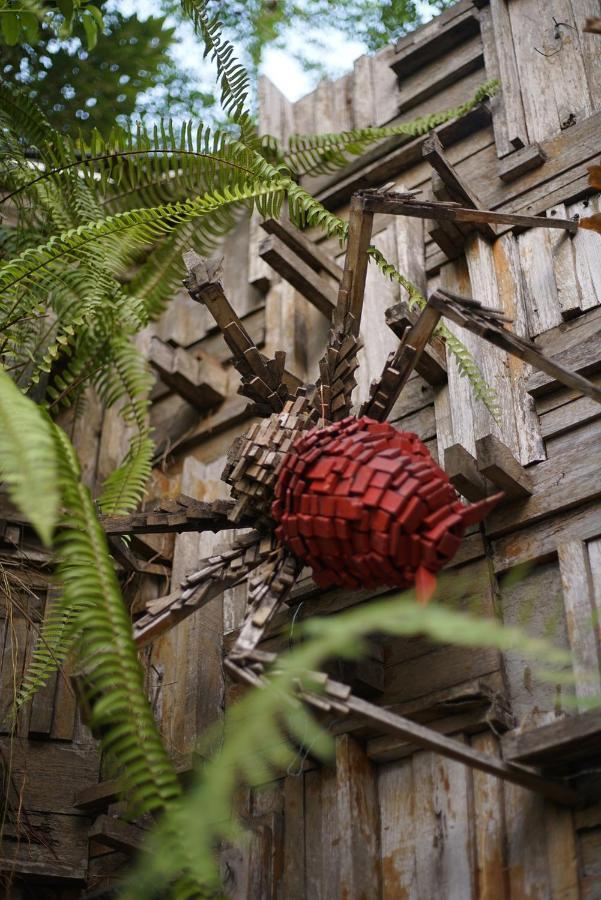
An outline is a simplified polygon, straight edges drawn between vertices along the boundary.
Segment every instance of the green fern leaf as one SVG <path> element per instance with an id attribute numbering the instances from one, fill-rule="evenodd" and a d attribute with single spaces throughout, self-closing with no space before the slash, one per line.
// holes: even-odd
<path id="1" fill-rule="evenodd" d="M 31 523 L 46 546 L 50 544 L 59 509 L 59 492 L 57 486 L 57 462 L 51 427 L 42 410 L 31 400 L 24 395 L 5 372 L 0 370 L 0 476 L 6 485 L 11 499 Z"/>

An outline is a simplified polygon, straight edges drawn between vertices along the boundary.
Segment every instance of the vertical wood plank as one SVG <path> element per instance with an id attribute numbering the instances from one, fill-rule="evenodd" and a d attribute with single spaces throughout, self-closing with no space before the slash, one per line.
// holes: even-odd
<path id="1" fill-rule="evenodd" d="M 558 544 L 558 554 L 566 615 L 567 631 L 572 652 L 574 672 L 576 680 L 575 686 L 578 703 L 581 709 L 586 708 L 588 698 L 601 696 L 601 674 L 599 666 L 599 650 L 594 627 L 592 577 L 586 545 L 580 541 L 569 541 Z"/>
<path id="2" fill-rule="evenodd" d="M 518 82 L 521 87 L 523 105 L 528 131 L 529 143 L 538 142 L 560 131 L 560 123 L 557 107 L 553 82 L 549 77 L 549 60 L 534 48 L 542 49 L 553 29 L 552 13 L 545 0 L 522 0 L 517 4 L 509 0 L 505 0 L 509 14 L 518 72 Z"/>
<path id="3" fill-rule="evenodd" d="M 495 120 L 504 119 L 502 126 L 495 122 L 495 135 L 498 156 L 503 157 L 513 150 L 527 145 L 528 139 L 519 77 L 507 0 L 490 0 L 490 16 L 498 66 L 498 74 L 502 87 L 502 92 L 494 116 Z M 486 8 L 480 11 L 485 56 L 487 52 L 489 25 L 488 12 Z M 486 66 L 488 78 L 497 77 L 489 72 L 489 60 L 494 65 L 494 59 L 491 60 L 492 53 L 489 49 Z"/>
<path id="4" fill-rule="evenodd" d="M 381 889 L 381 872 L 379 838 L 380 829 L 378 801 L 375 771 L 364 751 L 357 741 L 349 735 L 344 735 L 336 739 L 336 765 L 340 851 L 340 887 L 339 894 L 341 898 L 379 897 Z"/>
<path id="5" fill-rule="evenodd" d="M 581 308 L 585 310 L 598 306 L 601 302 L 601 257 L 599 253 L 599 242 L 597 234 L 580 228 L 572 238 L 575 257 L 576 278 L 579 288 L 581 300 Z M 572 204 L 568 208 L 569 217 L 576 215 L 583 217 L 593 215 L 599 212 L 599 196 L 597 195 L 589 199 Z"/>
<path id="6" fill-rule="evenodd" d="M 516 413 L 512 391 L 507 389 L 509 384 L 509 372 L 506 354 L 484 341 L 479 341 L 474 354 L 487 384 L 495 391 L 499 410 L 499 423 L 496 422 L 482 403 L 474 403 L 474 424 L 476 440 L 490 433 L 495 434 L 515 455 L 519 453 L 516 418 Z M 466 243 L 466 256 L 473 296 L 488 306 L 498 306 L 499 300 L 496 283 L 496 276 L 492 248 L 480 235 L 474 234 L 469 237 Z"/>
<path id="7" fill-rule="evenodd" d="M 489 900 L 505 900 L 509 895 L 507 871 L 503 801 L 503 782 L 499 779 L 478 770 L 473 770 L 473 797 L 476 858 L 477 896 Z M 475 749 L 493 756 L 499 756 L 498 741 L 489 731 L 473 736 L 470 743 Z"/>
<path id="8" fill-rule="evenodd" d="M 396 216 L 394 220 L 394 227 L 396 235 L 396 258 L 398 271 L 409 279 L 423 293 L 427 290 L 425 271 L 425 240 L 424 219 Z M 401 191 L 405 190 L 406 186 L 401 183 L 396 185 L 395 189 Z"/>
<path id="9" fill-rule="evenodd" d="M 574 244 L 573 238 L 567 233 L 558 229 L 550 232 L 550 243 L 557 288 L 557 293 L 560 313 L 565 320 L 580 312 L 582 306 L 582 301 L 579 284 L 576 275 L 576 266 Z M 566 205 L 562 203 L 547 210 L 547 215 L 560 218 L 568 218 L 572 214 L 567 210 Z"/>
<path id="10" fill-rule="evenodd" d="M 332 82 L 331 86 L 332 90 L 332 103 L 336 125 L 334 130 L 337 132 L 351 130 L 353 126 L 352 111 L 352 98 L 351 94 L 352 86 L 352 73 L 348 73 Z"/>
<path id="11" fill-rule="evenodd" d="M 547 853 L 552 900 L 576 900 L 580 897 L 577 846 L 572 811 L 547 802 L 545 820 L 546 825 Z"/>
<path id="12" fill-rule="evenodd" d="M 361 333 L 364 344 L 358 355 L 359 368 L 356 374 L 357 386 L 353 399 L 355 403 L 367 399 L 371 382 L 379 377 L 388 356 L 398 345 L 398 339 L 386 324 L 385 310 L 399 300 L 399 285 L 386 279 L 374 264 L 368 266 L 364 300 Z M 395 224 L 391 223 L 387 228 L 375 236 L 373 242 L 393 265 L 397 266 L 397 233 Z"/>
<path id="13" fill-rule="evenodd" d="M 599 39 L 597 35 L 583 32 L 582 28 L 587 17 L 601 16 L 601 3 L 597 0 L 572 0 L 572 9 L 576 26 L 578 31 L 583 62 L 592 103 L 595 109 L 601 108 L 601 55 L 599 51 Z"/>
<path id="14" fill-rule="evenodd" d="M 382 889 L 382 900 L 397 900 L 402 897 L 408 900 L 417 897 L 417 881 L 414 833 L 414 819 L 417 803 L 421 802 L 421 797 L 416 797 L 413 782 L 412 759 L 396 762 L 380 767 L 378 774 L 378 783 L 381 823 Z"/>
<path id="15" fill-rule="evenodd" d="M 322 891 L 323 874 L 322 869 L 322 845 L 323 839 L 322 826 L 321 792 L 322 772 L 319 768 L 305 772 L 304 783 L 304 830 L 305 852 L 305 888 L 307 900 L 327 900 Z"/>
<path id="16" fill-rule="evenodd" d="M 532 229 L 519 236 L 518 243 L 521 265 L 524 281 L 524 295 L 528 318 L 530 336 L 534 337 L 559 324 L 562 320 L 557 293 L 550 237 L 545 229 Z"/>
<path id="17" fill-rule="evenodd" d="M 374 125 L 379 126 L 384 125 L 397 117 L 399 105 L 399 93 L 398 78 L 396 74 L 390 67 L 391 58 L 394 54 L 394 46 L 387 46 L 375 53 L 371 58 L 371 69 L 375 108 L 374 109 Z"/>
<path id="18" fill-rule="evenodd" d="M 516 357 L 507 355 L 506 360 L 509 384 L 513 397 L 513 405 L 516 422 L 517 451 L 516 456 L 523 465 L 547 458 L 540 428 L 540 422 L 533 399 L 525 390 L 525 383 L 532 371 L 530 366 Z M 517 242 L 513 234 L 505 234 L 493 244 L 493 257 L 498 295 L 498 304 L 514 320 L 511 326 L 515 333 L 523 337 L 528 337 L 528 326 L 525 295 Z"/>
<path id="19" fill-rule="evenodd" d="M 546 900 L 554 896 L 551 892 L 547 854 L 545 827 L 545 806 L 542 798 L 507 781 L 504 785 L 504 808 L 507 831 L 507 860 L 509 887 L 508 896 L 533 900 Z"/>
<path id="20" fill-rule="evenodd" d="M 448 398 L 450 408 L 451 430 L 446 432 L 451 444 L 459 443 L 470 453 L 475 456 L 473 396 L 468 380 L 460 374 L 455 356 L 447 348 Z M 441 286 L 464 296 L 470 296 L 471 292 L 470 280 L 466 262 L 462 259 L 446 264 L 441 270 Z M 475 336 L 452 323 L 445 323 L 451 332 L 457 336 L 472 353 L 477 351 Z M 439 455 L 445 449 L 439 446 Z M 439 458 L 444 460 L 444 453 Z"/>
<path id="21" fill-rule="evenodd" d="M 460 763 L 435 755 L 433 759 L 434 803 L 440 830 L 440 839 L 436 848 L 435 864 L 440 894 L 450 900 L 468 900 L 476 896 L 475 870 L 473 830 L 472 785 L 472 771 Z"/>
<path id="22" fill-rule="evenodd" d="M 352 101 L 353 123 L 353 129 L 368 127 L 374 124 L 376 113 L 376 109 L 372 73 L 372 59 L 367 55 L 363 55 L 354 61 L 353 72 Z"/>
<path id="23" fill-rule="evenodd" d="M 322 880 L 321 887 L 323 900 L 329 900 L 338 896 L 341 861 L 340 846 L 340 828 L 337 804 L 337 771 L 332 768 L 323 768 L 321 772 L 321 831 L 322 839 L 321 870 Z"/>
<path id="24" fill-rule="evenodd" d="M 543 45 L 540 49 L 549 54 L 545 59 L 547 66 L 547 75 L 553 86 L 560 127 L 565 128 L 584 120 L 593 111 L 580 45 L 579 33 L 574 18 L 570 0 L 545 0 L 542 10 L 545 17 L 540 24 L 545 25 Z M 553 19 L 561 25 L 553 26 Z"/>
<path id="25" fill-rule="evenodd" d="M 305 900 L 305 864 L 304 821 L 304 778 L 302 774 L 298 776 L 287 776 L 284 782 L 284 890 L 283 894 L 286 900 Z"/>
<path id="26" fill-rule="evenodd" d="M 601 642 L 601 538 L 598 538 L 587 543 L 587 548 L 592 581 L 593 611 L 595 630 L 597 635 L 597 639 Z"/>
<path id="27" fill-rule="evenodd" d="M 428 752 L 418 752 L 412 756 L 413 778 L 415 801 L 413 825 L 414 833 L 417 889 L 415 898 L 439 897 L 437 873 L 433 860 L 440 837 L 439 825 L 434 804 L 433 753 Z"/>

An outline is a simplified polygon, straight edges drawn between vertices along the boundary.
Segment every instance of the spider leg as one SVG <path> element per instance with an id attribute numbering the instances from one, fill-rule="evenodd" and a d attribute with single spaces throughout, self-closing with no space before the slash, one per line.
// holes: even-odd
<path id="1" fill-rule="evenodd" d="M 187 576 L 179 589 L 168 595 L 149 601 L 146 606 L 146 612 L 134 622 L 133 630 L 136 643 L 143 646 L 168 630 L 227 589 L 241 582 L 250 571 L 260 566 L 273 552 L 275 544 L 275 537 L 263 535 L 256 530 L 235 539 L 231 548 L 200 561 L 198 570 Z"/>
<path id="2" fill-rule="evenodd" d="M 336 308 L 334 312 L 326 351 L 319 364 L 320 372 L 314 403 L 322 419 L 333 421 L 340 420 L 349 414 L 351 407 L 351 396 L 356 383 L 354 373 L 358 365 L 356 357 L 361 345 L 359 334 L 368 262 L 368 249 L 370 244 L 373 222 L 373 213 L 365 211 L 361 200 L 354 195 L 351 202 L 347 249 L 343 273 L 339 288 Z"/>
<path id="3" fill-rule="evenodd" d="M 225 295 L 221 281 L 222 271 L 221 266 L 222 258 L 210 260 L 202 258 L 192 250 L 183 254 L 188 273 L 184 283 L 193 299 L 204 304 L 212 315 L 233 355 L 234 365 L 242 377 L 242 384 L 238 392 L 254 401 L 256 414 L 267 416 L 282 410 L 285 403 L 291 396 L 283 378 L 297 382 L 292 387 L 298 387 L 300 383 L 285 371 L 285 352 L 276 351 L 274 359 L 268 359 L 261 354 Z"/>
<path id="4" fill-rule="evenodd" d="M 369 399 L 361 406 L 360 415 L 368 416 L 378 421 L 383 421 L 387 418 L 425 348 L 439 321 L 442 313 L 428 301 L 414 325 L 408 328 L 403 335 L 396 351 L 390 354 L 379 378 L 372 382 Z"/>
<path id="5" fill-rule="evenodd" d="M 249 578 L 249 589 L 248 596 L 249 608 L 237 640 L 228 658 L 229 668 L 233 671 L 246 666 L 249 662 L 261 665 L 265 657 L 257 648 L 267 626 L 292 589 L 302 568 L 300 561 L 279 543 Z"/>

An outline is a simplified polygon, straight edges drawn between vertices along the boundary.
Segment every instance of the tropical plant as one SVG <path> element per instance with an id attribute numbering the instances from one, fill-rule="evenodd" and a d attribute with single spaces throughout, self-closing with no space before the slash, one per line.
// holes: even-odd
<path id="1" fill-rule="evenodd" d="M 125 460 L 108 478 L 95 504 L 103 512 L 116 514 L 131 510 L 142 499 L 150 469 L 152 448 L 147 411 L 151 376 L 132 339 L 163 309 L 182 273 L 181 251 L 192 246 L 204 255 L 217 245 L 240 217 L 256 207 L 261 215 L 277 217 L 286 202 L 294 224 L 315 226 L 344 244 L 348 226 L 317 201 L 298 181 L 300 175 L 335 169 L 374 142 L 393 135 L 416 135 L 471 108 L 493 92 L 496 85 L 486 84 L 464 106 L 411 123 L 314 137 L 294 137 L 285 148 L 274 138 L 259 136 L 247 104 L 249 80 L 215 18 L 209 18 L 203 0 L 183 0 L 183 8 L 191 17 L 217 70 L 223 107 L 231 125 L 224 132 L 189 123 L 176 130 L 169 122 L 147 129 L 114 128 L 107 137 L 97 131 L 67 136 L 52 127 L 33 101 L 0 84 L 0 112 L 5 220 L 0 227 L 0 247 L 5 262 L 0 266 L 0 422 L 9 423 L 0 440 L 0 471 L 12 498 L 47 544 L 55 530 L 54 546 L 63 593 L 49 612 L 16 705 L 26 702 L 74 647 L 95 723 L 101 727 L 104 745 L 123 769 L 133 812 L 173 809 L 174 822 L 185 808 L 177 805 L 179 786 L 155 728 L 146 698 L 127 613 L 92 497 L 82 484 L 72 446 L 49 415 L 67 404 L 79 404 L 86 386 L 95 385 L 105 405 L 117 404 L 133 435 Z M 183 858 L 182 896 L 195 896 L 212 874 Z M 415 287 L 372 247 L 373 263 L 407 290 L 412 304 L 425 302 Z M 314 651 L 316 663 L 330 653 L 358 646 L 341 625 L 331 643 Z M 488 390 L 467 352 L 455 344 L 460 361 L 479 394 L 491 403 Z M 403 628 L 429 629 L 428 621 L 404 620 Z M 384 625 L 377 619 L 360 619 L 366 631 Z M 293 721 L 307 723 L 305 713 L 295 713 L 287 722 L 294 732 Z M 309 655 L 293 665 L 308 665 Z"/>

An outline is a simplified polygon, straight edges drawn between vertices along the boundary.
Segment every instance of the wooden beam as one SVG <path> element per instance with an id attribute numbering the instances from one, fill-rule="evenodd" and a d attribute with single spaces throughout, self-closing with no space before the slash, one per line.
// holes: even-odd
<path id="1" fill-rule="evenodd" d="M 320 246 L 306 237 L 298 228 L 283 220 L 267 219 L 261 223 L 261 227 L 269 234 L 275 236 L 294 253 L 317 272 L 326 272 L 339 282 L 342 278 L 343 270 Z"/>
<path id="2" fill-rule="evenodd" d="M 555 378 L 563 384 L 601 404 L 601 390 L 585 378 L 566 369 L 553 360 L 545 356 L 534 343 L 519 336 L 503 327 L 503 320 L 507 320 L 501 311 L 488 309 L 477 301 L 470 298 L 462 298 L 440 288 L 430 296 L 429 302 L 445 316 L 473 333 L 505 351 L 521 359 Z"/>
<path id="3" fill-rule="evenodd" d="M 460 494 L 468 500 L 475 502 L 487 496 L 489 492 L 487 484 L 479 470 L 476 460 L 462 444 L 456 443 L 445 448 L 444 453 L 444 469 L 453 485 Z"/>
<path id="4" fill-rule="evenodd" d="M 102 814 L 94 822 L 88 834 L 89 839 L 111 848 L 121 851 L 129 855 L 134 855 L 143 845 L 144 840 L 148 832 L 144 829 L 115 817 Z"/>
<path id="5" fill-rule="evenodd" d="M 350 712 L 360 716 L 363 720 L 380 726 L 383 730 L 397 735 L 416 744 L 425 750 L 429 750 L 478 770 L 526 788 L 540 794 L 553 802 L 568 806 L 578 806 L 583 800 L 579 793 L 568 785 L 545 777 L 528 769 L 502 761 L 417 723 L 352 695 L 344 702 Z"/>
<path id="6" fill-rule="evenodd" d="M 509 154 L 499 161 L 497 168 L 497 174 L 504 182 L 509 183 L 517 179 L 526 173 L 542 166 L 548 158 L 546 153 L 540 145 L 536 143 L 531 145 L 524 147 Z"/>
<path id="7" fill-rule="evenodd" d="M 515 458 L 509 449 L 494 434 L 488 434 L 476 441 L 476 458 L 478 470 L 497 487 L 504 492 L 508 499 L 530 496 L 533 492 L 531 476 Z"/>
<path id="8" fill-rule="evenodd" d="M 312 304 L 330 320 L 336 304 L 336 290 L 309 265 L 287 246 L 273 233 L 259 244 L 259 255 L 264 260 Z"/>
<path id="9" fill-rule="evenodd" d="M 586 710 L 591 702 L 598 700 L 601 695 L 601 680 L 599 646 L 597 638 L 597 628 L 594 589 L 588 552 L 586 544 L 580 540 L 560 541 L 557 549 L 560 570 L 568 636 L 572 657 L 576 696 L 579 709 Z"/>
<path id="10" fill-rule="evenodd" d="M 340 283 L 334 320 L 334 327 L 339 333 L 359 335 L 369 257 L 367 252 L 370 244 L 373 224 L 373 213 L 365 209 L 365 205 L 360 198 L 354 196 L 351 201 L 349 218 L 347 248 L 342 279 Z"/>
<path id="11" fill-rule="evenodd" d="M 418 32 L 416 37 L 408 44 L 403 41 L 390 60 L 390 66 L 397 75 L 402 78 L 412 74 L 416 69 L 438 59 L 444 54 L 451 51 L 459 44 L 479 33 L 478 11 L 471 5 L 466 9 L 446 22 L 436 21 L 431 30 L 423 38 Z"/>
<path id="12" fill-rule="evenodd" d="M 529 730 L 508 732 L 502 739 L 502 750 L 504 759 L 525 765 L 539 766 L 544 769 L 574 767 L 585 764 L 590 760 L 598 761 L 601 750 L 601 709 L 594 709 L 574 715 L 564 716 L 551 723 Z"/>
<path id="13" fill-rule="evenodd" d="M 364 209 L 370 212 L 393 215 L 403 215 L 420 218 L 463 222 L 505 224 L 520 228 L 543 227 L 561 229 L 573 234 L 577 232 L 579 226 L 577 221 L 550 217 L 518 215 L 488 210 L 472 209 L 445 202 L 408 199 L 391 192 L 387 194 L 374 191 L 361 191 L 356 194 L 362 201 Z"/>
<path id="14" fill-rule="evenodd" d="M 201 412 L 209 411 L 223 401 L 227 393 L 228 379 L 227 373 L 221 364 L 202 351 L 198 351 L 194 354 L 181 347 L 172 347 L 155 336 L 150 343 L 149 362 L 158 373 L 165 384 Z"/>

